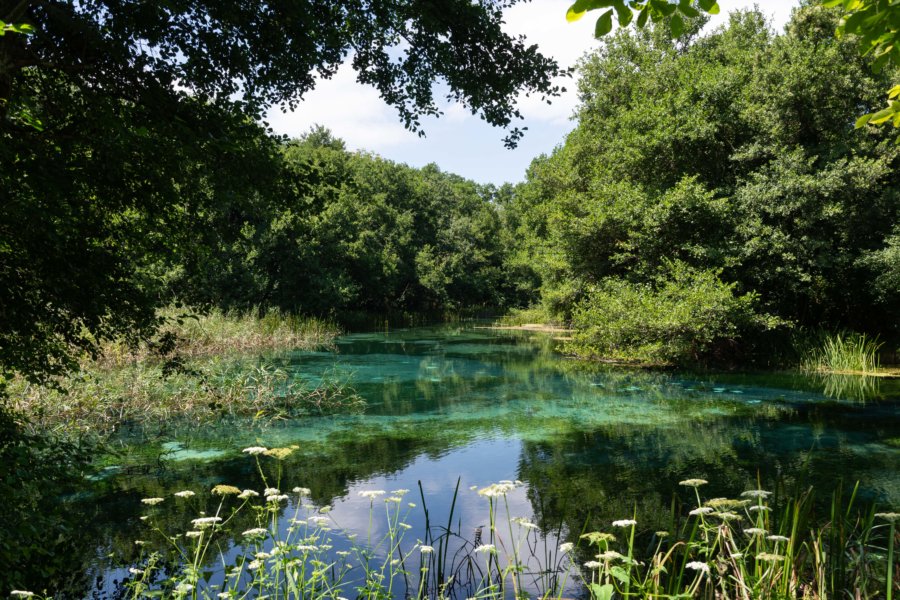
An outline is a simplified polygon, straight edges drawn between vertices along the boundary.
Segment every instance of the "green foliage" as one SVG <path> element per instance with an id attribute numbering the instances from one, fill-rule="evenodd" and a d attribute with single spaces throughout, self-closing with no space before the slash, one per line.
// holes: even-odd
<path id="1" fill-rule="evenodd" d="M 836 35 L 841 38 L 849 34 L 858 44 L 861 55 L 871 57 L 873 69 L 880 70 L 889 65 L 900 66 L 900 25 L 900 7 L 892 3 L 873 0 L 822 0 L 823 6 L 840 10 L 841 18 L 836 29 Z M 900 126 L 900 102 L 897 97 L 900 93 L 900 86 L 893 86 L 887 93 L 887 107 L 875 112 L 863 115 L 856 122 L 857 129 L 868 124 L 877 125 L 892 123 L 895 128 Z"/>
<path id="2" fill-rule="evenodd" d="M 670 265 L 670 271 L 647 284 L 638 284 L 615 278 L 605 279 L 574 308 L 573 321 L 576 331 L 570 349 L 583 356 L 656 363 L 678 363 L 697 362 L 714 358 L 721 361 L 735 356 L 738 341 L 748 333 L 765 330 L 776 325 L 777 320 L 757 315 L 754 309 L 756 298 L 753 294 L 739 295 L 734 294 L 735 284 L 724 284 L 713 271 L 696 271 L 677 261 Z"/>
<path id="3" fill-rule="evenodd" d="M 4 500 L 4 517 L 0 521 L 0 584 L 5 589 L 43 590 L 51 581 L 62 588 L 72 576 L 72 557 L 89 556 L 90 550 L 83 547 L 82 523 L 73 522 L 70 511 L 78 499 L 73 493 L 83 488 L 93 447 L 77 440 L 61 438 L 49 432 L 38 435 L 28 432 L 28 424 L 4 406 L 0 406 L 0 461 L 3 465 L 0 475 L 0 495 Z"/>
<path id="4" fill-rule="evenodd" d="M 673 1 L 665 0 L 578 0 L 567 9 L 566 17 L 569 22 L 579 20 L 588 11 L 606 9 L 597 19 L 594 36 L 599 39 L 613 30 L 613 12 L 616 16 L 620 28 L 628 27 L 636 17 L 636 23 L 639 28 L 645 27 L 649 20 L 654 23 L 667 22 L 673 37 L 679 37 L 685 31 L 685 19 L 696 19 L 703 12 L 713 15 L 718 14 L 720 10 L 716 0 L 677 0 Z"/>
<path id="5" fill-rule="evenodd" d="M 360 82 L 374 86 L 410 130 L 420 130 L 420 117 L 440 114 L 434 81 L 445 81 L 452 97 L 493 125 L 510 127 L 507 142 L 514 145 L 523 132 L 511 123 L 520 116 L 514 102 L 520 91 L 550 98 L 561 93 L 553 78 L 566 74 L 534 47 L 503 32 L 500 5 L 456 0 L 435 5 L 413 1 L 311 2 L 275 6 L 195 0 L 180 4 L 101 2 L 20 2 L 0 8 L 4 34 L 13 22 L 19 35 L 3 35 L 0 43 L 0 186 L 4 191 L 0 238 L 0 377 L 18 371 L 40 382 L 73 368 L 77 354 L 96 353 L 102 341 L 124 336 L 147 338 L 158 326 L 155 310 L 172 302 L 170 281 L 191 265 L 186 254 L 202 255 L 203 265 L 235 267 L 237 292 L 262 286 L 263 294 L 275 295 L 277 280 L 259 280 L 259 273 L 223 259 L 223 248 L 241 249 L 243 261 L 254 262 L 255 239 L 271 222 L 288 231 L 293 223 L 280 199 L 292 200 L 292 189 L 304 189 L 307 172 L 285 171 L 279 142 L 257 121 L 270 104 L 296 105 L 320 77 L 332 77 L 350 52 Z M 371 240 L 358 240 L 346 250 L 360 258 L 355 267 L 365 273 L 372 252 L 391 254 L 391 248 L 373 249 Z M 359 282 L 347 276 L 328 282 L 335 294 L 351 294 Z M 327 218 L 313 233 L 326 238 Z M 265 297 L 259 304 L 281 306 Z M 276 236 L 272 243 L 294 243 Z"/>
<path id="6" fill-rule="evenodd" d="M 508 211 L 516 215 L 516 261 L 535 266 L 543 305 L 560 319 L 571 319 L 576 306 L 596 290 L 613 289 L 637 298 L 639 290 L 658 290 L 669 261 L 676 261 L 697 272 L 715 272 L 736 297 L 755 296 L 757 311 L 803 327 L 846 328 L 890 337 L 900 335 L 894 244 L 900 209 L 897 151 L 882 131 L 852 129 L 860 107 L 874 107 L 889 74 L 874 74 L 851 39 L 834 39 L 835 14 L 820 6 L 808 5 L 796 10 L 783 35 L 774 35 L 759 11 L 733 12 L 727 25 L 702 36 L 695 20 L 676 41 L 662 24 L 618 32 L 582 63 L 577 127 L 550 156 L 536 158 Z M 589 316 L 604 320 L 598 311 L 581 311 L 582 325 Z"/>

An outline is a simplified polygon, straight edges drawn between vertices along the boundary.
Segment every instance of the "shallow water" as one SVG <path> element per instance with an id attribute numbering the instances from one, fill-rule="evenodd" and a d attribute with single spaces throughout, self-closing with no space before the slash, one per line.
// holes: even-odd
<path id="1" fill-rule="evenodd" d="M 297 447 L 281 464 L 281 489 L 306 485 L 316 506 L 332 506 L 331 517 L 344 530 L 366 533 L 369 502 L 357 494 L 360 490 L 407 488 L 418 507 L 408 514 L 412 542 L 425 528 L 419 489 L 420 484 L 433 522 L 446 522 L 455 489 L 460 488 L 453 521 L 465 537 L 487 521 L 487 504 L 470 488 L 505 479 L 524 482 L 510 497 L 512 515 L 533 519 L 546 534 L 548 548 L 575 536 L 584 527 L 608 530 L 610 521 L 637 514 L 642 528 L 652 531 L 663 527 L 674 496 L 687 500 L 691 497 L 677 482 L 690 477 L 707 478 L 706 497 L 731 496 L 761 485 L 783 496 L 813 486 L 825 500 L 838 485 L 860 483 L 860 497 L 885 509 L 900 509 L 900 385 L 896 380 L 818 379 L 786 374 L 693 374 L 612 369 L 576 363 L 554 352 L 555 342 L 547 335 L 453 326 L 343 336 L 332 352 L 300 352 L 266 358 L 311 387 L 325 380 L 345 380 L 368 402 L 364 414 L 321 417 L 275 423 L 229 422 L 217 427 L 173 426 L 149 439 L 122 436 L 120 452 L 96 475 L 95 512 L 82 517 L 89 557 L 75 566 L 87 574 L 72 595 L 116 595 L 140 551 L 132 541 L 154 537 L 138 517 L 148 512 L 139 499 L 154 496 L 168 497 L 161 522 L 165 531 L 185 531 L 191 518 L 212 501 L 205 492 L 218 483 L 261 489 L 255 461 L 240 452 L 246 446 Z M 177 502 L 170 494 L 181 489 L 196 489 L 197 498 Z"/>

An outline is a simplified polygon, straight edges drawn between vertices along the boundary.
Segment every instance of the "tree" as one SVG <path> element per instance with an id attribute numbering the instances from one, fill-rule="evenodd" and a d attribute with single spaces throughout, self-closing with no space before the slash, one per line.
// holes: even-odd
<path id="1" fill-rule="evenodd" d="M 565 72 L 531 46 L 501 32 L 502 10 L 516 0 L 401 0 L 349 0 L 252 3 L 235 0 L 190 0 L 174 3 L 123 1 L 0 0 L 0 21 L 14 23 L 17 31 L 0 37 L 0 337 L 0 375 L 18 371 L 40 380 L 65 370 L 79 351 L 96 352 L 100 340 L 124 334 L 143 338 L 155 329 L 155 307 L 170 301 L 162 279 L 184 248 L 241 237 L 245 216 L 254 214 L 286 184 L 278 142 L 257 123 L 264 108 L 276 102 L 294 107 L 319 77 L 331 77 L 348 56 L 361 82 L 375 86 L 409 129 L 420 131 L 422 116 L 441 113 L 432 83 L 445 80 L 452 97 L 493 125 L 508 127 L 519 114 L 513 101 L 519 91 L 551 97 L 562 91 L 552 80 Z M 513 125 L 506 140 L 513 145 L 523 132 Z"/>
<path id="2" fill-rule="evenodd" d="M 614 294 L 646 290 L 644 300 L 665 307 L 665 300 L 719 302 L 717 294 L 676 294 L 669 284 L 688 285 L 692 278 L 676 278 L 669 261 L 677 260 L 704 282 L 712 272 L 723 284 L 715 289 L 736 295 L 757 294 L 753 309 L 803 327 L 851 328 L 889 336 L 900 334 L 896 280 L 896 223 L 900 217 L 897 168 L 899 153 L 879 130 L 854 130 L 853 122 L 860 111 L 876 106 L 888 73 L 873 74 L 852 38 L 835 39 L 836 14 L 821 6 L 805 6 L 794 14 L 783 35 L 775 35 L 757 11 L 733 13 L 727 26 L 702 37 L 692 25 L 675 41 L 664 23 L 637 30 L 620 30 L 582 63 L 577 127 L 551 156 L 536 160 L 517 198 L 526 226 L 524 246 L 541 270 L 541 295 L 547 309 L 565 319 L 579 313 L 582 323 L 603 313 Z"/>

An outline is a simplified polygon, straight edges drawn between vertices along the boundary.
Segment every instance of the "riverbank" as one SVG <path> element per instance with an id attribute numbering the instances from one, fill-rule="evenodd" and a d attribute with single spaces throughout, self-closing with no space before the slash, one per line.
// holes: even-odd
<path id="1" fill-rule="evenodd" d="M 263 421 L 313 414 L 358 410 L 365 404 L 343 380 L 325 377 L 313 384 L 290 377 L 284 370 L 257 357 L 270 353 L 331 347 L 340 330 L 333 323 L 271 312 L 260 317 L 212 312 L 204 315 L 180 314 L 172 310 L 166 312 L 167 323 L 155 339 L 136 348 L 118 342 L 105 345 L 98 360 L 82 359 L 78 370 L 45 386 L 32 384 L 21 378 L 12 379 L 7 388 L 8 404 L 15 413 L 24 416 L 30 428 L 105 438 L 124 427 L 158 428 L 177 423 L 204 423 L 228 417 L 249 417 Z"/>

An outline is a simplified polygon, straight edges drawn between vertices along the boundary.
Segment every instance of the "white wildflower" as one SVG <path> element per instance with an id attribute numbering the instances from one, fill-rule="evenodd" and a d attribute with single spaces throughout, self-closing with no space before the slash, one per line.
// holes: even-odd
<path id="1" fill-rule="evenodd" d="M 248 499 L 252 497 L 258 497 L 259 493 L 253 490 L 249 489 L 244 489 L 237 497 L 241 499 Z"/>
<path id="2" fill-rule="evenodd" d="M 399 489 L 390 491 L 392 495 L 402 496 L 406 494 L 411 490 L 408 489 L 403 488 Z"/>
<path id="3" fill-rule="evenodd" d="M 164 498 L 157 497 L 154 497 L 150 498 L 145 498 L 141 500 L 141 502 L 147 505 L 151 506 L 156 505 L 164 501 Z"/>
<path id="4" fill-rule="evenodd" d="M 571 552 L 574 548 L 574 544 L 570 542 L 562 543 L 559 547 L 559 551 L 562 553 L 567 553 Z"/>
<path id="5" fill-rule="evenodd" d="M 253 528 L 243 532 L 242 535 L 248 537 L 255 536 L 268 535 L 268 530 L 264 528 Z"/>
<path id="6" fill-rule="evenodd" d="M 741 495 L 742 497 L 751 498 L 764 499 L 771 495 L 771 492 L 757 489 L 758 490 L 750 490 L 742 492 Z"/>
<path id="7" fill-rule="evenodd" d="M 482 544 L 474 549 L 474 553 L 496 553 L 496 547 L 492 544 Z"/>
<path id="8" fill-rule="evenodd" d="M 690 511 L 689 514 L 693 516 L 702 515 L 711 513 L 714 509 L 710 507 L 700 507 Z"/>
<path id="9" fill-rule="evenodd" d="M 679 485 L 696 488 L 708 483 L 708 481 L 703 479 L 696 478 L 692 479 L 689 479 L 679 482 Z"/>
<path id="10" fill-rule="evenodd" d="M 144 570 L 132 567 L 131 566 L 128 570 L 130 574 L 139 575 L 144 574 Z"/>
<path id="11" fill-rule="evenodd" d="M 391 502 L 399 504 L 401 501 L 402 503 L 402 498 L 398 496 L 391 496 L 387 498 L 386 497 L 385 502 Z"/>
<path id="12" fill-rule="evenodd" d="M 289 496 L 285 494 L 275 494 L 271 495 L 266 495 L 266 502 L 276 502 L 287 501 L 289 498 Z"/>
<path id="13" fill-rule="evenodd" d="M 30 597 L 34 596 L 34 593 L 29 591 L 21 590 L 13 590 L 10 592 L 10 596 L 19 597 Z"/>
<path id="14" fill-rule="evenodd" d="M 900 513 L 894 512 L 888 512 L 886 513 L 875 513 L 875 517 L 885 520 L 889 522 L 894 522 L 900 520 Z"/>
<path id="15" fill-rule="evenodd" d="M 308 496 L 311 494 L 311 490 L 309 488 L 303 487 L 294 487 L 292 491 L 303 496 Z"/>
<path id="16" fill-rule="evenodd" d="M 190 490 L 183 490 L 185 491 L 181 491 L 174 493 L 174 496 L 181 498 L 186 498 L 190 497 L 195 496 L 195 492 L 194 492 Z"/>
<path id="17" fill-rule="evenodd" d="M 767 533 L 765 529 L 759 528 L 748 528 L 744 530 L 744 532 L 749 535 L 764 535 Z"/>
<path id="18" fill-rule="evenodd" d="M 763 511 L 761 512 L 766 512 L 772 510 L 768 507 L 766 506 L 754 505 L 756 506 L 751 506 L 747 509 L 752 512 Z"/>
<path id="19" fill-rule="evenodd" d="M 257 455 L 264 454 L 268 449 L 264 447 L 258 446 L 254 446 L 246 448 L 241 451 L 250 455 Z"/>
<path id="20" fill-rule="evenodd" d="M 597 561 L 589 561 L 585 563 L 584 562 L 584 566 L 589 569 L 599 569 L 602 565 L 603 564 Z"/>
<path id="21" fill-rule="evenodd" d="M 203 532 L 199 531 L 192 530 L 185 533 L 185 536 L 189 538 L 196 538 L 201 536 Z"/>
<path id="22" fill-rule="evenodd" d="M 282 492 L 277 488 L 265 488 L 263 494 L 265 496 L 278 495 Z"/>
<path id="23" fill-rule="evenodd" d="M 423 544 L 420 548 L 420 552 L 423 554 L 429 554 L 433 552 L 434 550 L 432 546 L 424 545 Z"/>
<path id="24" fill-rule="evenodd" d="M 221 517 L 213 516 L 215 517 L 203 517 L 192 520 L 191 522 L 193 526 L 199 529 L 214 525 L 217 523 L 222 521 Z"/>
<path id="25" fill-rule="evenodd" d="M 381 490 L 364 490 L 357 493 L 361 497 L 373 500 L 378 497 L 385 495 L 387 491 Z"/>
<path id="26" fill-rule="evenodd" d="M 688 568 L 694 570 L 700 571 L 705 574 L 709 574 L 710 570 L 708 565 L 706 563 L 698 561 L 691 561 L 685 566 Z"/>
<path id="27" fill-rule="evenodd" d="M 778 535 L 771 535 L 767 536 L 767 540 L 778 542 L 789 542 L 790 540 L 789 538 L 784 536 Z"/>
<path id="28" fill-rule="evenodd" d="M 506 480 L 492 484 L 479 490 L 478 494 L 485 497 L 492 498 L 504 496 L 515 488 L 517 486 L 511 481 Z"/>
<path id="29" fill-rule="evenodd" d="M 250 570 L 254 570 L 259 568 L 262 566 L 262 562 L 258 560 L 253 560 L 247 565 L 247 569 Z"/>
<path id="30" fill-rule="evenodd" d="M 605 562 L 626 558 L 618 552 L 611 550 L 609 550 L 604 552 L 597 555 L 597 558 Z"/>
<path id="31" fill-rule="evenodd" d="M 612 527 L 627 527 L 636 525 L 636 520 L 630 519 L 625 519 L 621 520 L 617 520 L 612 522 Z"/>

